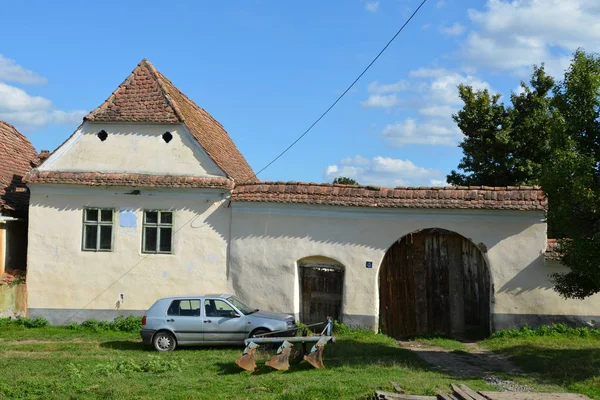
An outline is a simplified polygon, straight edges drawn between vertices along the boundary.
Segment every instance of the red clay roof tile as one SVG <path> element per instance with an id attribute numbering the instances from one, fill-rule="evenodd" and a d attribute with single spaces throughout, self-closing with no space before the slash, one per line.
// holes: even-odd
<path id="1" fill-rule="evenodd" d="M 277 182 L 262 182 L 236 185 L 231 198 L 234 202 L 261 202 L 315 204 L 364 207 L 405 208 L 485 209 L 535 211 L 544 211 L 548 205 L 541 188 L 533 187 L 509 189 L 503 187 L 479 187 L 459 188 L 455 187 L 435 188 L 408 188 L 404 187 L 393 189 L 330 184 L 305 183 L 291 182 L 287 183 Z"/>
<path id="2" fill-rule="evenodd" d="M 226 174 L 237 181 L 256 181 L 254 173 L 244 157 L 239 151 L 221 124 L 181 92 L 148 61 L 143 59 L 122 84 L 117 88 L 105 102 L 86 116 L 84 120 L 96 122 L 134 122 L 157 123 L 181 123 L 185 125 L 192 135 L 215 162 Z"/>
<path id="3" fill-rule="evenodd" d="M 106 173 L 70 172 L 40 171 L 34 170 L 26 176 L 24 181 L 29 184 L 72 184 L 92 186 L 112 186 L 143 187 L 152 188 L 156 187 L 175 188 L 212 188 L 227 189 L 231 190 L 233 187 L 233 181 L 227 178 L 209 177 L 176 176 L 160 175 L 132 174 Z"/>
<path id="4" fill-rule="evenodd" d="M 24 214 L 27 210 L 29 199 L 29 193 L 22 181 L 22 177 L 33 167 L 37 161 L 37 152 L 28 140 L 11 125 L 0 120 L 0 214 L 13 214 L 17 216 Z"/>

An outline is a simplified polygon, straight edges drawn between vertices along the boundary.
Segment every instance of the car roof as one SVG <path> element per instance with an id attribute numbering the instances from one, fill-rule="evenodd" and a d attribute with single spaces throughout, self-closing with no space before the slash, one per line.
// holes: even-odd
<path id="1" fill-rule="evenodd" d="M 194 294 L 192 295 L 185 295 L 166 297 L 159 299 L 161 300 L 165 300 L 184 299 L 205 298 L 209 297 L 212 298 L 223 298 L 225 299 L 230 297 L 234 295 L 230 294 Z"/>

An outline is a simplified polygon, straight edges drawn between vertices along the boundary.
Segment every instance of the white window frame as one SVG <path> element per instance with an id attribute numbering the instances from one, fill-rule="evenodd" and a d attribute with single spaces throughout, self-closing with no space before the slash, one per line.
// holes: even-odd
<path id="1" fill-rule="evenodd" d="M 174 225 L 174 211 L 166 210 L 149 209 L 147 210 L 143 210 L 142 221 L 142 253 L 147 254 L 173 254 L 173 247 Z M 146 227 L 152 227 L 157 228 L 156 247 L 156 251 L 150 251 L 146 250 Z M 170 243 L 170 251 L 160 251 L 161 228 L 171 228 Z M 146 220 L 146 215 L 150 212 L 157 212 L 157 223 L 148 223 Z M 161 222 L 161 213 L 171 213 L 171 224 Z"/>
<path id="2" fill-rule="evenodd" d="M 86 207 L 83 209 L 82 224 L 83 228 L 82 235 L 82 251 L 91 252 L 111 252 L 114 250 L 115 218 L 115 209 L 107 207 Z M 100 249 L 101 231 L 101 226 L 111 226 L 111 234 L 110 249 Z M 96 226 L 97 231 L 96 234 L 96 243 L 95 248 L 86 248 L 86 226 Z M 96 210 L 98 214 L 96 221 L 88 221 L 86 217 L 88 210 Z M 110 222 L 101 220 L 101 215 L 102 211 L 111 211 L 112 218 Z"/>

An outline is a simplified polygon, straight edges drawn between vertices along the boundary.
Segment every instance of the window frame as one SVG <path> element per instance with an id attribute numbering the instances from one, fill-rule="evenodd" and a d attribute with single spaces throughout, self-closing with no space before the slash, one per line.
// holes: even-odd
<path id="1" fill-rule="evenodd" d="M 88 206 L 83 208 L 82 219 L 82 233 L 81 250 L 87 252 L 114 252 L 115 218 L 116 213 L 115 208 L 107 207 Z M 100 249 L 101 233 L 101 226 L 110 226 L 111 228 L 110 249 Z M 96 244 L 95 248 L 86 248 L 86 226 L 96 226 Z M 89 221 L 86 219 L 88 210 L 96 210 L 98 214 L 96 221 Z M 102 221 L 102 211 L 111 211 L 112 218 L 110 222 Z"/>
<path id="2" fill-rule="evenodd" d="M 203 307 L 203 300 L 199 298 L 181 298 L 179 299 L 173 299 L 167 308 L 166 313 L 167 317 L 183 317 L 200 318 L 204 316 Z M 181 311 L 181 307 L 180 305 L 182 301 L 189 301 L 191 307 L 191 302 L 194 301 L 199 301 L 199 304 L 198 315 L 188 315 L 174 314 L 170 314 L 169 311 L 173 305 L 173 303 L 178 302 L 179 311 Z"/>
<path id="3" fill-rule="evenodd" d="M 174 228 L 174 217 L 175 212 L 171 210 L 157 209 L 144 209 L 142 215 L 142 243 L 141 252 L 144 254 L 162 254 L 167 255 L 174 254 L 173 244 Z M 146 227 L 155 227 L 157 232 L 156 239 L 156 251 L 150 251 L 146 250 Z M 171 228 L 170 243 L 170 251 L 161 251 L 160 248 L 161 228 Z M 157 223 L 146 223 L 146 214 L 150 212 L 157 212 Z M 171 223 L 169 224 L 160 222 L 162 213 L 171 213 Z"/>

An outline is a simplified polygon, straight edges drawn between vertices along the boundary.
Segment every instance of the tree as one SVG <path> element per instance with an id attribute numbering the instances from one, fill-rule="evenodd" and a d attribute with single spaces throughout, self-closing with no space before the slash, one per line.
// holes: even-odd
<path id="1" fill-rule="evenodd" d="M 338 184 L 351 185 L 360 186 L 358 182 L 355 180 L 351 178 L 345 177 L 340 176 L 340 177 L 335 178 L 332 183 L 334 184 Z"/>
<path id="2" fill-rule="evenodd" d="M 569 268 L 569 272 L 553 274 L 552 279 L 558 292 L 564 297 L 581 299 L 600 292 L 600 58 L 578 49 L 562 82 L 555 87 L 553 105 L 554 110 L 552 144 L 552 152 L 544 166 L 542 184 L 549 201 L 548 224 L 556 226 L 560 226 L 567 240 L 561 240 L 559 248 L 563 265 Z"/>
<path id="3" fill-rule="evenodd" d="M 545 73 L 544 65 L 534 68 L 529 85 L 521 83 L 521 94 L 511 94 L 511 106 L 506 106 L 500 102 L 501 94 L 490 95 L 488 90 L 475 91 L 471 86 L 459 85 L 459 95 L 464 103 L 463 107 L 453 118 L 465 136 L 459 145 L 463 150 L 463 157 L 458 166 L 463 172 L 452 171 L 446 178 L 450 184 L 462 186 L 476 185 L 503 186 L 539 184 L 541 178 L 542 164 L 550 153 L 550 139 L 552 124 L 552 116 L 549 111 L 551 100 L 550 94 L 554 84 L 554 79 Z"/>

